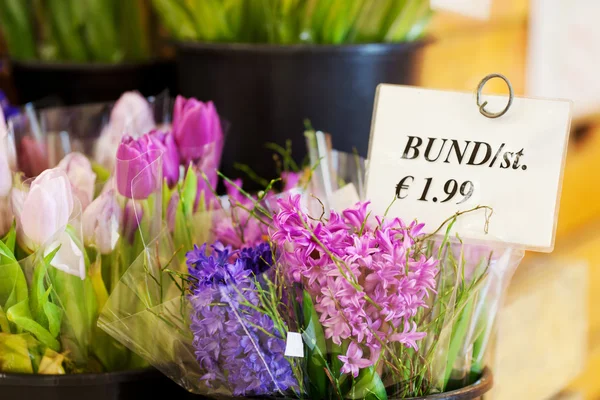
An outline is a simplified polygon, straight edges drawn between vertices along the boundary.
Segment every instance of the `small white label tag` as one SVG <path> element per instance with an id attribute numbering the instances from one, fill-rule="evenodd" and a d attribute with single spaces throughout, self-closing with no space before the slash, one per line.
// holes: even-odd
<path id="1" fill-rule="evenodd" d="M 304 357 L 304 347 L 301 333 L 293 332 L 288 332 L 285 351 L 284 355 L 291 357 L 300 357 L 300 358 Z"/>
<path id="2" fill-rule="evenodd" d="M 484 20 L 489 19 L 491 10 L 491 0 L 430 0 L 430 5 L 433 10 L 455 12 L 466 16 Z"/>
<path id="3" fill-rule="evenodd" d="M 360 200 L 356 189 L 353 183 L 350 183 L 333 192 L 331 199 L 331 208 L 336 211 L 340 212 L 346 209 L 354 206 Z"/>
<path id="4" fill-rule="evenodd" d="M 515 98 L 508 112 L 499 118 L 490 119 L 480 113 L 473 94 L 439 91 L 391 85 L 380 85 L 377 92 L 370 143 L 366 188 L 366 198 L 372 202 L 373 211 L 381 216 L 395 199 L 387 215 L 400 217 L 408 221 L 415 219 L 425 224 L 425 232 L 432 233 L 446 220 L 457 212 L 470 210 L 479 206 L 489 206 L 493 212 L 486 227 L 486 216 L 490 215 L 489 209 L 481 209 L 461 215 L 453 226 L 453 231 L 465 239 L 500 241 L 522 248 L 540 251 L 551 251 L 553 247 L 557 214 L 570 121 L 571 102 L 567 101 Z M 506 106 L 508 96 L 485 96 L 487 110 L 493 112 L 501 110 Z"/>

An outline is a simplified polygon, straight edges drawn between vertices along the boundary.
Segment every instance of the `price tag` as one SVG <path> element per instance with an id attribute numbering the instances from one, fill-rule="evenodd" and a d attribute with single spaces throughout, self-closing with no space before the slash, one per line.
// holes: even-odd
<path id="1" fill-rule="evenodd" d="M 301 334 L 296 332 L 288 332 L 286 343 L 286 346 L 284 354 L 286 356 L 293 357 L 297 357 L 301 358 L 304 357 L 304 346 Z"/>
<path id="2" fill-rule="evenodd" d="M 366 188 L 366 195 L 377 214 L 383 215 L 389 207 L 388 216 L 398 216 L 408 221 L 416 219 L 424 223 L 426 232 L 434 232 L 443 222 L 457 213 L 477 209 L 460 215 L 452 230 L 465 239 L 501 241 L 522 248 L 541 251 L 551 251 L 554 244 L 555 229 L 570 122 L 571 105 L 569 101 L 515 98 L 506 114 L 498 118 L 489 118 L 481 114 L 473 94 L 439 91 L 391 85 L 380 85 L 377 91 L 370 143 Z M 506 107 L 508 96 L 485 96 L 487 110 L 501 110 Z"/>
<path id="3" fill-rule="evenodd" d="M 433 10 L 454 12 L 471 17 L 484 20 L 489 19 L 491 8 L 491 0 L 430 0 L 430 5 Z"/>

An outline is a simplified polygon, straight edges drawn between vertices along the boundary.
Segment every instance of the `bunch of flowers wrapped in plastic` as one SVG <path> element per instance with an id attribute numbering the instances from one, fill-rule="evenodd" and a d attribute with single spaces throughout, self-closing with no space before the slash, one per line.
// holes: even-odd
<path id="1" fill-rule="evenodd" d="M 152 103 L 136 93 L 126 93 L 114 106 L 108 107 L 109 121 L 93 135 L 77 128 L 88 128 L 91 115 L 107 114 L 106 107 L 89 106 L 37 112 L 31 110 L 8 119 L 8 127 L 0 114 L 0 219 L 3 239 L 0 248 L 0 371 L 26 373 L 102 372 L 141 367 L 148 364 L 97 327 L 99 313 L 127 268 L 145 250 L 145 242 L 162 224 L 162 210 L 173 215 L 171 234 L 177 239 L 195 240 L 187 220 L 209 208 L 214 195 L 207 181 L 216 185 L 218 164 L 223 143 L 223 132 L 218 114 L 213 104 L 177 97 L 172 115 L 173 125 L 156 126 Z M 52 130 L 66 121 L 73 125 Z"/>
<path id="2" fill-rule="evenodd" d="M 443 391 L 456 386 L 465 386 L 482 373 L 485 351 L 503 289 L 523 254 L 504 248 L 465 245 L 448 233 L 457 216 L 450 218 L 445 235 L 425 234 L 424 226 L 412 220 L 371 215 L 367 201 L 339 211 L 314 199 L 302 184 L 278 194 L 272 193 L 273 182 L 256 196 L 244 191 L 238 183 L 225 179 L 229 193 L 207 212 L 214 217 L 196 220 L 197 236 L 206 240 L 187 243 L 176 240 L 167 224 L 128 269 L 100 316 L 99 326 L 190 391 L 206 395 L 273 396 L 322 399 L 410 397 Z M 229 218 L 214 218 L 227 210 Z M 309 211 L 321 208 L 322 212 L 312 215 Z"/>

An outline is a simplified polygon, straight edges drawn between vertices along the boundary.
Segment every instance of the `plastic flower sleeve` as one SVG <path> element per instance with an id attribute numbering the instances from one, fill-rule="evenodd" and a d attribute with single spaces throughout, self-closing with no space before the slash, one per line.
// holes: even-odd
<path id="1" fill-rule="evenodd" d="M 474 305 L 472 322 L 468 332 L 465 349 L 472 352 L 470 372 L 476 375 L 481 373 L 486 362 L 491 338 L 495 331 L 495 324 L 496 318 L 506 296 L 507 289 L 514 274 L 524 255 L 524 250 L 496 246 L 490 253 L 488 271 L 488 275 L 479 294 L 478 300 Z M 472 343 L 472 350 L 468 348 Z"/>
<path id="2" fill-rule="evenodd" d="M 364 184 L 366 167 L 366 160 L 357 154 L 346 153 L 334 149 L 325 151 L 325 157 L 319 160 L 317 148 L 309 152 L 311 159 L 311 173 L 308 185 L 312 196 L 306 197 L 305 201 L 313 214 L 318 214 L 325 205 L 325 211 L 329 209 L 340 210 L 352 206 L 360 200 L 364 200 L 365 190 Z M 316 133 L 307 132 L 307 141 L 309 145 L 316 146 L 317 141 L 315 137 Z M 331 194 L 327 197 L 325 196 L 326 190 Z M 325 162 L 322 160 L 330 160 Z"/>
<path id="3" fill-rule="evenodd" d="M 213 395 L 242 395 L 282 393 L 295 384 L 290 364 L 283 356 L 285 342 L 279 332 L 280 319 L 261 312 L 261 296 L 272 296 L 260 290 L 266 289 L 270 280 L 267 271 L 252 276 L 252 268 L 263 268 L 247 260 L 248 254 L 238 254 L 236 261 L 232 261 L 233 252 L 217 245 L 214 249 L 196 248 L 187 254 L 188 269 L 179 263 L 168 233 L 164 233 L 151 243 L 125 273 L 101 314 L 99 326 L 141 356 L 176 382 L 192 392 Z M 265 252 L 271 252 L 267 245 Z"/>
<path id="4" fill-rule="evenodd" d="M 79 219 L 81 211 L 79 204 L 75 200 L 75 207 L 67 225 L 59 228 L 46 243 L 41 244 L 33 253 L 17 262 L 13 255 L 17 244 L 17 233 L 12 229 L 3 240 L 0 272 L 3 277 L 0 292 L 0 299 L 2 310 L 0 314 L 0 325 L 5 345 L 12 343 L 3 353 L 6 357 L 28 354 L 31 361 L 28 365 L 22 358 L 17 367 L 21 372 L 34 373 L 64 373 L 67 364 L 70 371 L 97 369 L 91 352 L 98 310 L 95 292 L 91 278 L 85 273 L 89 265 L 84 252 Z M 10 349 L 17 354 L 5 353 Z M 21 232 L 23 228 L 16 226 Z"/>
<path id="5" fill-rule="evenodd" d="M 495 318 L 504 298 L 507 286 L 523 255 L 522 251 L 504 247 L 500 244 L 488 245 L 465 243 L 456 240 L 452 242 L 437 239 L 432 241 L 432 251 L 440 254 L 440 272 L 437 291 L 434 301 L 438 308 L 441 304 L 448 309 L 453 308 L 453 312 L 447 314 L 437 342 L 430 342 L 434 337 L 429 337 L 429 344 L 436 346 L 435 356 L 432 360 L 432 381 L 436 390 L 441 391 L 463 387 L 469 384 L 481 374 L 488 344 L 493 331 Z M 443 283 L 449 281 L 453 296 L 448 296 Z"/>
<path id="6" fill-rule="evenodd" d="M 360 156 L 356 153 L 348 153 L 340 151 L 334 149 L 331 154 L 332 158 L 333 169 L 338 183 L 338 187 L 342 188 L 346 185 L 353 184 L 357 192 L 359 199 L 364 199 L 365 191 L 366 159 Z"/>
<path id="7" fill-rule="evenodd" d="M 72 217 L 62 233 L 58 233 L 54 243 L 58 244 L 61 248 L 48 246 L 43 254 L 45 259 L 48 259 L 51 249 L 56 250 L 53 258 L 49 260 L 45 271 L 51 290 L 52 301 L 62 310 L 63 319 L 60 338 L 63 351 L 68 351 L 68 358 L 82 368 L 88 368 L 90 364 L 92 344 L 96 328 L 96 322 L 99 311 L 96 292 L 90 273 L 90 262 L 85 253 L 81 228 L 81 205 L 75 200 L 75 208 Z M 74 270 L 83 268 L 84 270 L 79 275 L 73 274 Z M 68 264 L 69 272 L 63 270 L 60 264 Z M 41 268 L 38 263 L 36 269 Z M 38 270 L 38 274 L 42 272 Z"/>
<path id="8" fill-rule="evenodd" d="M 78 152 L 84 154 L 110 171 L 114 165 L 114 156 L 121 139 L 126 134 L 138 137 L 155 128 L 157 124 L 169 124 L 171 117 L 169 95 L 167 91 L 146 99 L 137 92 L 125 92 L 117 102 L 46 108 L 38 110 L 32 104 L 28 104 L 23 112 L 11 117 L 7 123 L 16 149 L 19 168 L 29 177 L 35 176 L 45 169 L 56 166 L 65 155 L 72 152 Z"/>
<path id="9" fill-rule="evenodd" d="M 145 245 L 159 235 L 163 227 L 162 213 L 163 167 L 163 154 L 159 151 L 150 151 L 140 156 L 144 161 L 145 165 L 138 163 L 139 159 L 131 160 L 127 166 L 129 177 L 134 176 L 131 180 L 131 195 L 135 216 L 140 234 Z M 121 171 L 121 165 L 117 168 Z"/>
<path id="10" fill-rule="evenodd" d="M 27 112 L 13 116 L 7 122 L 10 141 L 14 147 L 17 169 L 22 172 L 27 177 L 34 177 L 49 167 L 48 153 L 44 137 L 37 119 L 32 108 L 28 105 Z"/>

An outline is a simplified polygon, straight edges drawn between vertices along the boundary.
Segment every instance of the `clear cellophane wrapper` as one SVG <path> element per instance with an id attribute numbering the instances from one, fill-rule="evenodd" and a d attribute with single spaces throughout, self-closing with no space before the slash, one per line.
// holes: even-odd
<path id="1" fill-rule="evenodd" d="M 27 104 L 20 113 L 11 117 L 7 122 L 12 153 L 15 154 L 18 170 L 23 172 L 27 177 L 34 177 L 44 170 L 56 166 L 64 156 L 72 152 L 82 153 L 111 171 L 114 163 L 114 154 L 122 136 L 126 134 L 136 137 L 143 135 L 153 128 L 160 128 L 171 123 L 172 100 L 166 91 L 156 96 L 145 99 L 139 96 L 138 102 L 143 101 L 148 103 L 135 108 L 124 106 L 119 107 L 119 102 L 98 103 L 74 106 L 51 107 L 42 109 L 35 109 L 32 103 Z"/>
<path id="2" fill-rule="evenodd" d="M 195 213 L 191 225 L 194 229 L 192 242 L 198 244 L 207 242 L 213 245 L 182 249 L 189 252 L 185 265 L 181 246 L 174 244 L 172 230 L 165 226 L 148 240 L 144 240 L 144 249 L 127 270 L 114 289 L 100 316 L 99 326 L 104 330 L 189 391 L 210 396 L 282 396 L 292 398 L 404 398 L 445 391 L 455 387 L 463 387 L 478 377 L 485 365 L 485 356 L 495 319 L 511 277 L 524 253 L 496 244 L 476 244 L 464 242 L 449 235 L 429 237 L 415 245 L 413 251 L 438 261 L 434 289 L 427 298 L 426 306 L 409 319 L 417 331 L 427 333 L 418 342 L 418 351 L 397 342 L 383 343 L 379 358 L 355 377 L 343 372 L 341 359 L 349 350 L 349 341 L 333 344 L 322 325 L 323 319 L 315 307 L 317 299 L 303 284 L 291 282 L 288 264 L 280 257 L 282 249 L 261 253 L 261 260 L 270 259 L 262 268 L 250 267 L 240 261 L 248 253 L 235 252 L 214 240 L 213 229 L 216 224 L 235 215 L 228 209 L 219 207 Z M 359 163 L 346 163 L 343 169 L 357 171 L 347 179 L 358 186 L 365 162 L 358 159 Z M 293 346 L 293 332 L 301 336 L 300 352 L 286 349 Z M 364 331 L 348 333 L 357 337 L 373 333 L 366 326 Z M 317 223 L 321 210 L 310 219 Z M 358 359 L 366 349 L 353 353 Z M 324 183 L 316 182 L 314 187 L 324 187 Z"/>
<path id="3" fill-rule="evenodd" d="M 81 229 L 81 208 L 79 202 L 74 201 L 75 206 L 68 224 L 57 231 L 52 238 L 30 254 L 23 253 L 26 243 L 17 243 L 17 233 L 21 228 L 17 225 L 16 230 L 8 233 L 0 253 L 0 368 L 3 372 L 18 373 L 61 374 L 67 372 L 100 371 L 103 363 L 110 360 L 97 358 L 101 347 L 106 355 L 113 341 L 96 327 L 97 316 L 99 311 L 99 299 L 95 284 L 98 277 L 90 269 L 90 263 L 85 254 Z M 13 250 L 19 247 L 19 262 L 13 255 Z M 70 260 L 84 258 L 79 267 Z M 83 267 L 82 271 L 76 270 Z"/>

